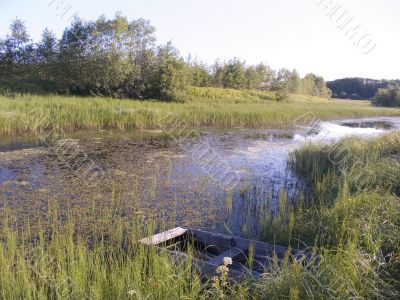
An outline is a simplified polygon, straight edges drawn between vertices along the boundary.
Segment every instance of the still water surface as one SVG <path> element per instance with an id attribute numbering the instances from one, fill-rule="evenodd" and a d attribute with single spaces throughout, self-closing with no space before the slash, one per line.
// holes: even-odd
<path id="1" fill-rule="evenodd" d="M 202 142 L 207 144 L 219 161 L 241 180 L 228 192 L 204 164 L 205 160 L 184 150 L 194 140 L 186 139 L 177 144 L 155 137 L 145 138 L 137 133 L 116 134 L 108 132 L 81 135 L 78 139 L 71 139 L 65 144 L 56 143 L 52 146 L 67 150 L 55 153 L 52 149 L 27 138 L 7 139 L 3 138 L 0 143 L 0 206 L 11 208 L 21 220 L 28 218 L 35 220 L 45 218 L 50 203 L 56 203 L 62 208 L 75 208 L 83 215 L 94 212 L 93 207 L 107 206 L 117 200 L 120 212 L 131 219 L 139 215 L 154 218 L 167 227 L 176 225 L 193 226 L 216 230 L 228 230 L 239 235 L 252 236 L 251 219 L 256 216 L 260 208 L 265 208 L 266 201 L 270 201 L 270 208 L 274 210 L 279 193 L 283 188 L 289 197 L 296 200 L 303 186 L 287 167 L 289 152 L 307 143 L 330 143 L 349 136 L 368 138 L 379 136 L 388 132 L 400 130 L 400 118 L 383 117 L 322 122 L 310 128 L 306 126 L 287 130 L 261 129 L 254 130 L 242 129 L 215 131 L 199 130 Z M 70 159 L 79 161 L 78 157 L 88 159 L 102 170 L 105 175 L 101 182 L 92 187 L 82 177 L 83 170 Z"/>

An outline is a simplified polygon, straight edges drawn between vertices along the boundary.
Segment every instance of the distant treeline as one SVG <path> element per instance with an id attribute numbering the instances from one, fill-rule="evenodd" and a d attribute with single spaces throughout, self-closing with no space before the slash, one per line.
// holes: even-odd
<path id="1" fill-rule="evenodd" d="M 332 92 L 332 98 L 339 98 L 346 99 L 361 100 L 372 99 L 377 93 L 379 89 L 386 89 L 391 87 L 400 85 L 400 80 L 378 80 L 362 78 L 345 78 L 327 82 L 327 86 Z"/>
<path id="2" fill-rule="evenodd" d="M 47 29 L 43 32 L 41 40 L 36 44 L 32 41 L 22 20 L 16 19 L 11 23 L 9 35 L 0 40 L 0 90 L 40 93 L 50 93 L 84 95 L 100 95 L 116 97 L 143 98 L 153 98 L 169 100 L 183 99 L 189 86 L 208 87 L 218 87 L 240 89 L 252 89 L 274 91 L 282 98 L 289 93 L 297 93 L 330 98 L 331 93 L 322 77 L 310 73 L 301 79 L 298 72 L 285 69 L 275 70 L 265 64 L 251 66 L 237 59 L 222 62 L 217 60 L 213 65 L 207 65 L 191 58 L 183 59 L 177 50 L 169 43 L 161 46 L 156 44 L 155 29 L 148 21 L 141 19 L 130 21 L 125 17 L 118 14 L 112 19 L 106 19 L 103 15 L 95 21 L 85 21 L 76 17 L 63 32 L 61 39 L 57 39 L 51 31 Z"/>

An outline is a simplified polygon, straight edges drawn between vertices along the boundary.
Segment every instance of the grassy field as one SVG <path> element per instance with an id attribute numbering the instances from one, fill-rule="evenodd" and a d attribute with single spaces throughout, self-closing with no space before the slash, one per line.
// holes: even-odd
<path id="1" fill-rule="evenodd" d="M 115 199 L 106 205 L 91 228 L 92 232 L 83 234 L 76 231 L 76 221 L 72 215 L 65 220 L 59 217 L 57 206 L 50 206 L 48 216 L 38 232 L 32 230 L 28 220 L 23 228 L 15 229 L 13 212 L 1 222 L 0 257 L 0 298 L 7 299 L 115 299 L 119 298 L 146 299 L 398 299 L 400 287 L 400 133 L 395 133 L 372 140 L 348 139 L 333 146 L 321 146 L 309 145 L 292 153 L 290 165 L 295 172 L 309 182 L 311 189 L 305 196 L 294 203 L 289 203 L 282 193 L 277 214 L 273 215 L 267 212 L 260 220 L 260 225 L 263 229 L 262 238 L 267 241 L 291 246 L 295 248 L 308 246 L 319 255 L 317 260 L 310 264 L 286 258 L 281 265 L 271 265 L 260 280 L 256 282 L 251 279 L 241 284 L 234 284 L 224 281 L 223 275 L 205 282 L 190 268 L 190 261 L 176 266 L 168 257 L 143 248 L 136 241 L 153 230 L 143 219 L 124 219 Z M 328 158 L 335 157 L 337 161 Z"/>
<path id="2" fill-rule="evenodd" d="M 317 118 L 328 119 L 351 117 L 394 115 L 400 115 L 400 109 L 377 108 L 365 101 L 333 100 L 314 98 L 298 95 L 292 95 L 288 101 L 278 102 L 274 93 L 267 93 L 255 91 L 245 91 L 204 88 L 193 88 L 185 102 L 181 103 L 171 102 L 128 100 L 121 100 L 102 98 L 88 98 L 49 96 L 30 96 L 26 95 L 0 96 L 0 133 L 7 135 L 15 135 L 29 133 L 41 126 L 47 126 L 53 129 L 68 131 L 114 129 L 122 130 L 137 129 L 164 129 L 170 127 L 251 127 L 267 126 L 276 127 L 292 127 L 293 122 L 308 112 L 312 112 Z M 304 119 L 305 123 L 310 120 Z"/>

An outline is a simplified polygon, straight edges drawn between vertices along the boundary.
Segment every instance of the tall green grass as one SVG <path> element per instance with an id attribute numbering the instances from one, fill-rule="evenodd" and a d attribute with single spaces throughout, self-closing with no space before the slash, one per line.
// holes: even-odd
<path id="1" fill-rule="evenodd" d="M 285 191 L 281 190 L 275 210 L 271 211 L 271 198 L 260 199 L 267 202 L 267 206 L 249 214 L 248 218 L 258 222 L 260 238 L 265 241 L 288 246 L 296 249 L 301 248 L 307 249 L 314 254 L 315 260 L 301 261 L 285 260 L 281 266 L 267 270 L 257 287 L 265 299 L 398 299 L 400 295 L 400 133 L 394 133 L 381 137 L 368 140 L 357 138 L 346 139 L 332 145 L 318 145 L 310 144 L 293 152 L 290 157 L 289 166 L 307 185 L 302 195 L 296 199 L 288 199 Z M 258 193 L 255 186 L 248 191 L 242 191 L 243 201 L 252 202 L 247 197 Z"/>
<path id="2" fill-rule="evenodd" d="M 156 253 L 152 248 L 145 248 L 136 242 L 140 235 L 135 231 L 135 227 L 117 227 L 111 236 L 106 235 L 98 236 L 98 240 L 92 241 L 90 245 L 85 238 L 74 233 L 74 223 L 71 219 L 64 229 L 54 227 L 49 236 L 44 230 L 35 236 L 23 230 L 22 235 L 17 235 L 16 231 L 7 227 L 3 228 L 4 236 L 0 244 L 0 298 L 5 299 L 144 299 L 170 299 L 183 298 L 190 299 L 195 298 L 199 295 L 202 288 L 202 283 L 199 276 L 191 272 L 190 263 L 174 265 L 170 259 L 164 254 Z"/>
<path id="3" fill-rule="evenodd" d="M 91 227 L 89 232 L 83 233 L 77 229 L 78 224 L 71 213 L 65 220 L 59 217 L 57 207 L 49 209 L 49 218 L 41 222 L 33 229 L 28 223 L 18 228 L 13 219 L 13 213 L 8 213 L 6 218 L 2 220 L 0 230 L 0 299 L 215 299 L 229 297 L 233 299 L 243 299 L 251 296 L 247 282 L 237 286 L 225 282 L 223 287 L 215 285 L 212 280 L 204 281 L 196 270 L 192 268 L 190 259 L 175 261 L 164 252 L 158 252 L 155 248 L 145 247 L 138 240 L 153 233 L 152 223 L 143 219 L 128 220 L 119 215 L 114 214 L 107 208 L 97 216 L 96 224 Z"/>
<path id="4" fill-rule="evenodd" d="M 289 265 L 289 271 L 280 270 L 277 274 L 273 274 L 274 279 L 270 293 L 275 288 L 286 287 L 286 295 L 290 295 L 290 288 L 294 286 L 298 287 L 295 293 L 300 299 L 310 297 L 309 293 L 322 299 L 328 298 L 345 299 L 353 298 L 380 299 L 394 299 L 400 296 L 400 133 L 394 133 L 373 140 L 347 139 L 333 145 L 309 145 L 293 152 L 289 163 L 294 172 L 307 181 L 310 188 L 303 201 L 291 203 L 281 196 L 278 212 L 273 215 L 267 213 L 265 218 L 260 220 L 264 229 L 263 236 L 265 240 L 291 245 L 308 245 L 318 253 L 320 261 L 316 273 L 310 278 L 310 273 L 302 266 L 294 264 Z M 265 284 L 271 286 L 271 280 Z"/>
<path id="5" fill-rule="evenodd" d="M 33 132 L 40 123 L 39 119 L 53 129 L 57 131 L 97 130 L 110 129 L 124 130 L 135 129 L 162 129 L 180 127 L 198 127 L 202 126 L 229 127 L 255 127 L 264 126 L 285 127 L 292 126 L 293 122 L 309 111 L 313 112 L 316 117 L 324 119 L 385 115 L 400 115 L 400 110 L 394 109 L 372 107 L 369 102 L 357 101 L 343 101 L 339 100 L 331 101 L 324 99 L 293 95 L 287 102 L 278 102 L 275 94 L 256 91 L 245 91 L 205 88 L 193 88 L 186 101 L 182 103 L 172 102 L 129 100 L 121 100 L 102 98 L 85 98 L 73 97 L 20 95 L 0 96 L 0 133 L 8 135 L 15 135 Z"/>
<path id="6" fill-rule="evenodd" d="M 142 219 L 127 220 L 107 208 L 97 216 L 96 224 L 85 234 L 77 230 L 78 224 L 71 213 L 66 220 L 60 219 L 57 207 L 51 207 L 49 211 L 49 217 L 33 228 L 28 222 L 25 226 L 16 227 L 10 212 L 1 224 L 0 255 L 0 298 L 5 299 L 307 299 L 312 298 L 316 299 L 383 298 L 396 297 L 396 292 L 391 274 L 381 256 L 373 257 L 368 251 L 362 251 L 351 242 L 339 247 L 320 247 L 313 249 L 319 256 L 313 261 L 306 259 L 296 260 L 288 254 L 280 265 L 275 260 L 258 281 L 251 280 L 238 284 L 231 283 L 217 284 L 212 278 L 205 282 L 191 267 L 190 260 L 175 263 L 170 257 L 138 243 L 139 239 L 152 233 L 154 226 L 148 224 Z"/>
<path id="7" fill-rule="evenodd" d="M 299 175 L 305 178 L 311 183 L 314 190 L 314 198 L 321 200 L 328 200 L 336 197 L 339 192 L 344 180 L 346 180 L 350 194 L 354 194 L 358 191 L 375 189 L 379 188 L 386 192 L 394 193 L 400 196 L 400 134 L 395 133 L 371 140 L 358 138 L 348 138 L 334 145 L 318 145 L 310 144 L 292 153 L 289 163 L 293 170 Z"/>

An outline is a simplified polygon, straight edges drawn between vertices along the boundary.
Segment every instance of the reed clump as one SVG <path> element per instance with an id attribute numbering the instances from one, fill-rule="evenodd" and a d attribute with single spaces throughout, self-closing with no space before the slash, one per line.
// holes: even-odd
<path id="1" fill-rule="evenodd" d="M 315 264 L 305 266 L 301 263 L 293 262 L 285 264 L 275 272 L 270 272 L 260 286 L 270 298 L 278 298 L 283 296 L 294 299 L 314 298 L 321 299 L 347 299 L 352 298 L 375 299 L 393 299 L 399 297 L 400 279 L 400 192 L 400 133 L 395 133 L 370 140 L 364 140 L 356 138 L 346 139 L 334 145 L 309 145 L 293 152 L 288 165 L 296 174 L 307 181 L 310 188 L 303 201 L 295 202 L 287 201 L 284 196 L 280 198 L 278 211 L 274 214 L 267 213 L 265 218 L 260 221 L 263 227 L 263 238 L 268 241 L 277 240 L 290 246 L 296 247 L 309 245 L 309 250 L 318 255 Z"/>

